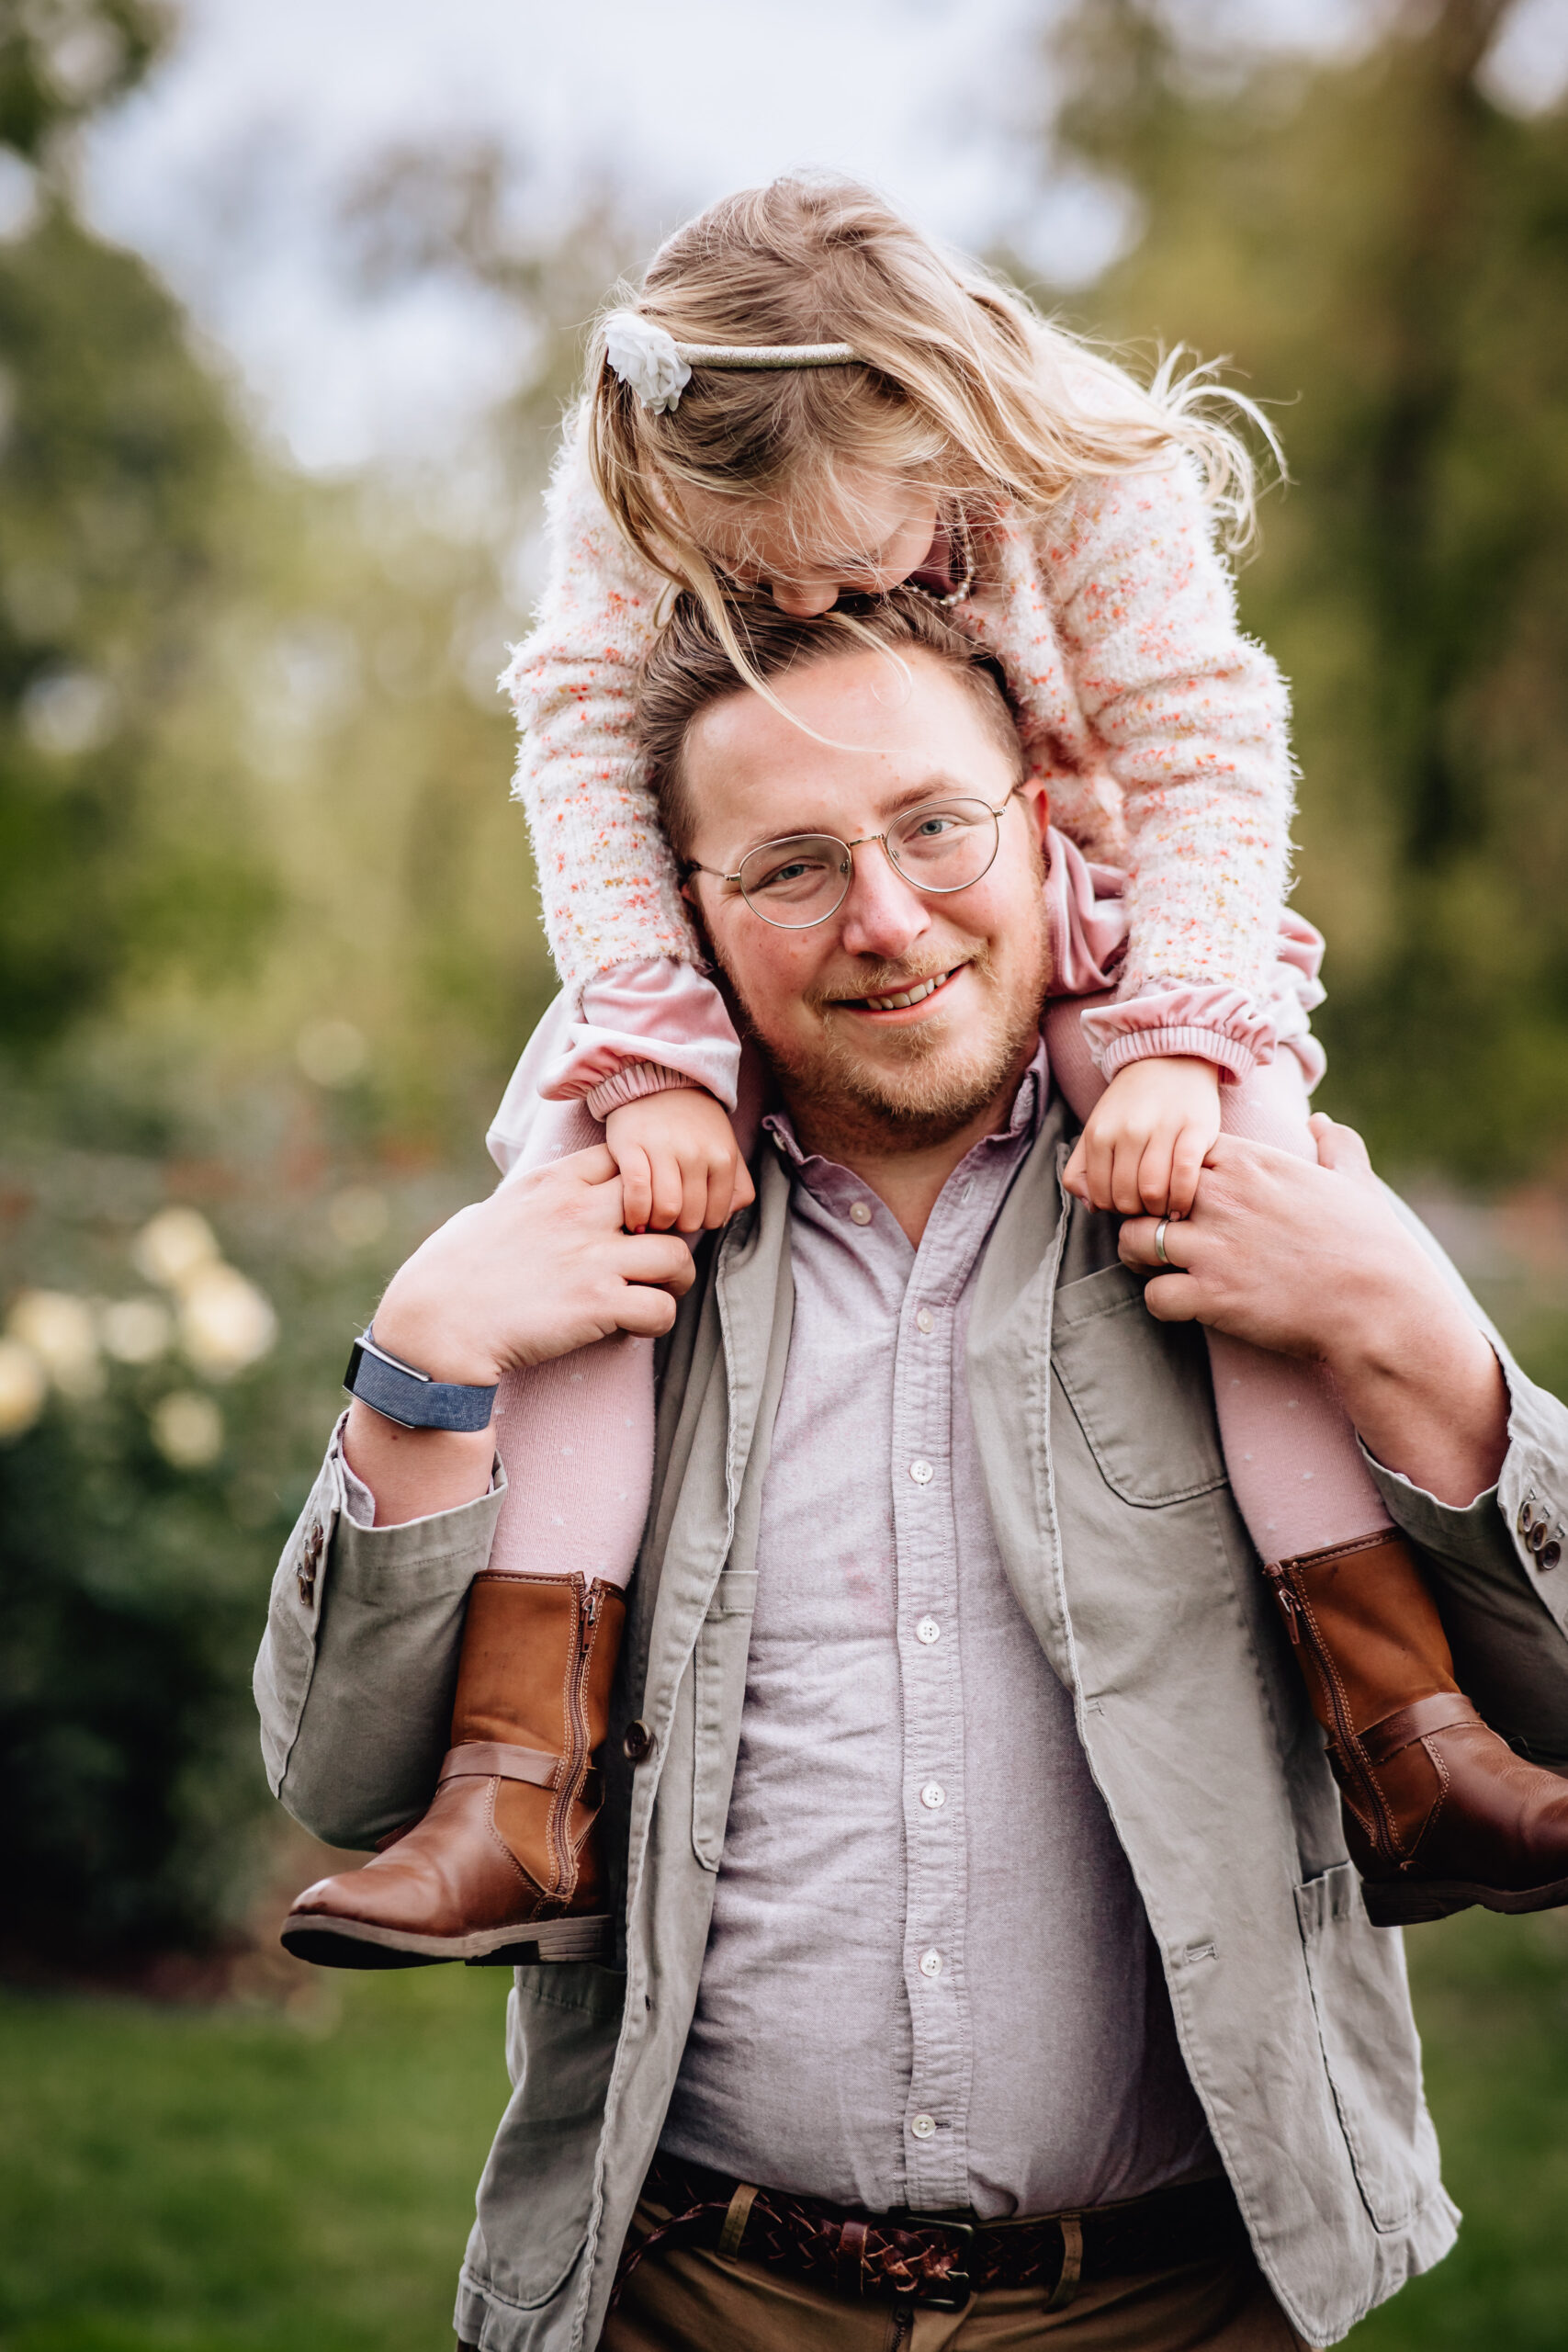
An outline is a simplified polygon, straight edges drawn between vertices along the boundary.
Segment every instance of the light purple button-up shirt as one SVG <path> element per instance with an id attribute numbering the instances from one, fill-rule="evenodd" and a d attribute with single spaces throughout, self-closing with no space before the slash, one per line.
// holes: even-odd
<path id="1" fill-rule="evenodd" d="M 737 1769 L 696 2012 L 661 2143 L 668 2151 L 750 2180 L 874 2210 L 971 2208 L 986 2218 L 1087 2208 L 1220 2168 L 1185 2069 L 1142 1904 L 1076 1734 L 1072 1707 L 1008 1585 L 990 1522 L 968 1406 L 964 1346 L 969 1303 L 981 1249 L 1036 1131 L 1047 1083 L 1043 1052 L 1022 1082 L 1007 1130 L 978 1144 L 947 1181 L 917 1251 L 882 1203 L 846 1169 L 800 1151 L 786 1119 L 771 1123 L 793 1170 L 794 1327 L 760 1517 L 758 1591 Z"/>

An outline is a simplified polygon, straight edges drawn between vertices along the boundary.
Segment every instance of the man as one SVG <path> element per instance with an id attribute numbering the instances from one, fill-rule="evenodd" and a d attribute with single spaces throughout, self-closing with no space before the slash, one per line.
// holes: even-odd
<path id="1" fill-rule="evenodd" d="M 1396 1939 L 1366 1919 L 1318 1736 L 1224 1478 L 1198 1319 L 1327 1362 L 1396 1521 L 1429 1551 L 1454 1633 L 1500 1724 L 1540 1756 L 1568 1757 L 1568 1568 L 1542 1572 L 1521 1536 L 1568 1487 L 1568 1415 L 1524 1379 L 1372 1178 L 1355 1137 L 1323 1122 L 1318 1169 L 1223 1138 L 1161 1272 L 1150 1221 L 1089 1214 L 1059 1188 L 1071 1131 L 1038 1046 L 1049 961 L 1040 891 L 1043 812 L 993 682 L 973 650 L 913 595 L 806 625 L 759 613 L 753 650 L 783 708 L 743 688 L 689 612 L 656 655 L 644 710 L 694 903 L 778 1090 L 754 1205 L 695 1266 L 672 1238 L 625 1235 L 609 1156 L 587 1152 L 502 1190 L 434 1236 L 392 1281 L 376 1317 L 378 1342 L 438 1380 L 475 1387 L 615 1328 L 664 1334 L 655 1492 L 612 1705 L 605 1838 L 624 1964 L 521 1968 L 508 2036 L 514 2091 L 482 2182 L 457 2313 L 465 2344 L 521 2347 L 1007 2346 L 1283 2347 L 1330 2342 L 1452 2243 Z M 257 1684 L 273 1785 L 308 1827 L 367 1845 L 423 1807 L 445 1746 L 463 1606 L 499 1509 L 491 1435 L 399 1429 L 356 1399 L 280 1568 Z M 995 855 L 962 889 L 939 889 L 903 819 L 953 795 L 986 805 Z M 804 833 L 851 846 L 813 858 L 747 854 Z M 345 1464 L 375 1503 L 350 1514 Z"/>

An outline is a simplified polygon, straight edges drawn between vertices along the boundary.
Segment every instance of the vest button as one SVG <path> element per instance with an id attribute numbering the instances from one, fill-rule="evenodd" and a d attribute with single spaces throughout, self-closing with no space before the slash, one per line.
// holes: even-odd
<path id="1" fill-rule="evenodd" d="M 634 1763 L 640 1762 L 651 1753 L 655 1744 L 654 1735 L 645 1722 L 637 1718 L 628 1725 L 624 1736 L 623 1746 L 625 1756 Z"/>

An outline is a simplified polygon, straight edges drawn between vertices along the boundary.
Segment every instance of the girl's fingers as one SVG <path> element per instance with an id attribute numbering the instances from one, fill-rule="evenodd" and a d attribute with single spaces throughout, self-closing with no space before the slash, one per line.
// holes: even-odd
<path id="1" fill-rule="evenodd" d="M 1192 1212 L 1204 1156 L 1201 1136 L 1184 1131 L 1172 1156 L 1168 1194 L 1168 1211 L 1171 1216 L 1185 1218 Z"/>
<path id="2" fill-rule="evenodd" d="M 654 1230 L 666 1231 L 680 1226 L 684 1207 L 686 1188 L 680 1162 L 671 1159 L 662 1160 L 654 1167 L 652 1174 L 652 1204 L 649 1224 Z"/>
<path id="3" fill-rule="evenodd" d="M 1144 1204 L 1140 1183 L 1141 1154 L 1136 1148 L 1123 1141 L 1115 1151 L 1111 1179 L 1111 1205 L 1122 1215 L 1136 1215 L 1142 1212 Z"/>
<path id="4" fill-rule="evenodd" d="M 728 1215 L 732 1216 L 753 1202 L 756 1197 L 756 1188 L 746 1162 L 737 1152 L 731 1175 Z"/>
<path id="5" fill-rule="evenodd" d="M 626 1230 L 633 1233 L 643 1231 L 649 1224 L 652 1209 L 652 1186 L 650 1162 L 641 1147 L 632 1146 L 625 1149 L 620 1166 L 623 1221 Z"/>
<path id="6" fill-rule="evenodd" d="M 1170 1198 L 1172 1164 L 1171 1149 L 1168 1138 L 1156 1134 L 1145 1146 L 1138 1166 L 1139 1205 L 1149 1214 L 1178 1214 Z"/>

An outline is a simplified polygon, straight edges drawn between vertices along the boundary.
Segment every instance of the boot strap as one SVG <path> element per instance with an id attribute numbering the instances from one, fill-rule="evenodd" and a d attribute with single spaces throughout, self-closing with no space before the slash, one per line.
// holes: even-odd
<path id="1" fill-rule="evenodd" d="M 449 1750 L 438 1777 L 438 1785 L 458 1777 L 497 1778 L 529 1783 L 555 1791 L 560 1788 L 567 1760 L 558 1755 L 500 1742 L 471 1742 Z M 581 1801 L 595 1807 L 600 1803 L 597 1770 L 588 1770 L 581 1795 Z"/>
<path id="2" fill-rule="evenodd" d="M 1387 1716 L 1358 1736 L 1359 1741 L 1371 1763 L 1381 1766 L 1407 1747 L 1441 1731 L 1482 1724 L 1483 1720 L 1472 1703 L 1461 1692 L 1437 1694 L 1416 1702 Z"/>

